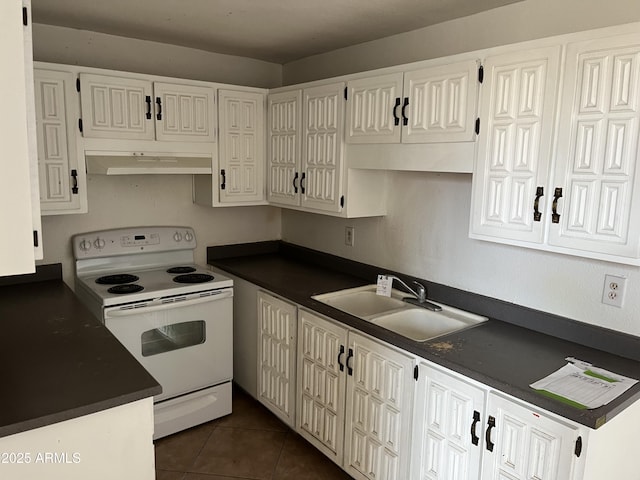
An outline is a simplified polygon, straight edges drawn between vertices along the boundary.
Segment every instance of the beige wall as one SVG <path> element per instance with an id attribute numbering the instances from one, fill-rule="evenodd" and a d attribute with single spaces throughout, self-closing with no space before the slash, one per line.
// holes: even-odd
<path id="1" fill-rule="evenodd" d="M 195 49 L 68 28 L 38 24 L 33 25 L 34 59 L 40 61 L 69 64 L 183 78 L 267 88 L 281 85 L 282 65 L 236 56 L 213 53 Z"/>
<path id="2" fill-rule="evenodd" d="M 623 332 L 640 335 L 640 268 L 472 240 L 468 238 L 468 230 L 471 193 L 471 174 L 390 173 L 389 215 L 380 218 L 348 220 L 284 210 L 282 216 L 282 236 L 284 240 L 466 290 Z M 442 56 L 546 36 L 640 20 L 640 2 L 625 0 L 529 0 L 451 22 L 305 59 L 285 65 L 284 74 L 285 83 L 294 83 Z M 628 277 L 624 309 L 606 306 L 600 302 L 606 273 Z M 355 226 L 355 247 L 344 246 L 344 228 L 348 225 Z"/>
<path id="3" fill-rule="evenodd" d="M 285 85 L 428 59 L 533 39 L 630 22 L 640 21 L 640 2 L 636 0 L 527 0 L 478 14 L 378 40 L 365 43 L 310 57 L 286 64 L 283 71 L 283 81 Z"/>

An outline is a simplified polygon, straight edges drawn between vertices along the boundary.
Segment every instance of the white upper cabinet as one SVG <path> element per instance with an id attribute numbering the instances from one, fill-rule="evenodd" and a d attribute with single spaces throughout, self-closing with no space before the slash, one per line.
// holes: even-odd
<path id="1" fill-rule="evenodd" d="M 192 85 L 170 84 L 129 77 L 122 77 L 85 73 L 80 73 L 83 137 L 90 138 L 178 141 L 187 142 L 215 142 L 216 125 L 215 92 L 213 88 Z"/>
<path id="2" fill-rule="evenodd" d="M 560 46 L 496 56 L 487 60 L 480 113 L 483 123 L 474 173 L 470 237 L 633 265 L 640 265 L 640 178 L 638 140 L 640 125 L 640 34 L 627 34 L 567 44 L 561 86 L 558 65 Z"/>
<path id="3" fill-rule="evenodd" d="M 484 81 L 480 106 L 481 130 L 478 146 L 477 160 L 474 168 L 471 226 L 471 236 L 494 237 L 539 243 L 543 241 L 546 216 L 542 213 L 546 204 L 549 170 L 552 151 L 552 140 L 559 68 L 560 47 L 550 47 L 499 55 L 488 58 L 484 63 Z"/>
<path id="4" fill-rule="evenodd" d="M 630 35 L 572 44 L 567 47 L 565 78 L 562 97 L 555 178 L 549 196 L 554 198 L 549 231 L 549 244 L 568 248 L 636 259 L 640 258 L 640 174 L 638 146 L 638 134 L 640 126 L 640 35 Z"/>
<path id="5" fill-rule="evenodd" d="M 342 207 L 341 198 L 344 165 L 343 160 L 344 84 L 341 82 L 307 89 L 303 90 L 303 171 L 300 179 L 301 205 L 310 209 L 333 212 L 339 212 Z"/>
<path id="6" fill-rule="evenodd" d="M 42 257 L 37 175 L 37 156 L 35 150 L 35 122 L 33 92 L 30 1 L 8 0 L 0 3 L 0 27 L 3 37 L 0 47 L 0 56 L 4 69 L 0 79 L 0 101 L 3 106 L 3 114 L 0 118 L 0 137 L 3 148 L 0 181 L 0 220 L 4 234 L 0 236 L 0 276 L 35 272 L 35 259 Z M 27 26 L 23 24 L 23 7 L 26 15 Z"/>
<path id="7" fill-rule="evenodd" d="M 346 141 L 351 144 L 368 143 L 428 143 L 473 141 L 475 137 L 476 107 L 479 82 L 478 77 L 478 63 L 474 60 L 352 80 L 348 82 L 348 96 Z"/>
<path id="8" fill-rule="evenodd" d="M 83 156 L 78 154 L 78 149 L 75 120 L 79 117 L 74 75 L 69 72 L 39 69 L 34 69 L 38 154 L 41 210 L 43 215 L 87 212 L 86 176 Z"/>
<path id="9" fill-rule="evenodd" d="M 270 203 L 284 205 L 300 205 L 300 186 L 302 142 L 301 128 L 302 114 L 302 93 L 300 89 L 286 92 L 270 94 L 268 98 L 268 131 L 269 135 L 268 156 L 268 185 L 267 198 Z"/>
<path id="10" fill-rule="evenodd" d="M 220 203 L 233 203 L 238 202 L 265 203 L 264 148 L 265 115 L 264 111 L 265 95 L 261 93 L 221 90 L 219 92 L 220 150 L 219 154 L 220 198 Z"/>

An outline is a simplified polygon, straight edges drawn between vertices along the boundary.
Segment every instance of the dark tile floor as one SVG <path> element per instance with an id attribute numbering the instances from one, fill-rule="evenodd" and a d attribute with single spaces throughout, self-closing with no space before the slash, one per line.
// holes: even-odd
<path id="1" fill-rule="evenodd" d="M 155 441 L 157 480 L 230 480 L 235 479 L 278 480 L 351 480 L 350 476 L 283 423 L 263 406 L 239 388 L 233 388 L 233 414 Z"/>

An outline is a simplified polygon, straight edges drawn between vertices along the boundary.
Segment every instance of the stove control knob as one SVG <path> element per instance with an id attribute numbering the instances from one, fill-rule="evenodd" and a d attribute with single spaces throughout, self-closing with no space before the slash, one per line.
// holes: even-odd
<path id="1" fill-rule="evenodd" d="M 80 242 L 79 246 L 82 251 L 89 251 L 91 248 L 91 242 L 86 239 L 84 239 Z"/>
<path id="2" fill-rule="evenodd" d="M 181 233 L 176 231 L 173 237 L 176 242 L 180 242 L 182 239 L 183 238 Z"/>
<path id="3" fill-rule="evenodd" d="M 184 237 L 187 242 L 192 242 L 194 237 L 192 236 L 194 235 L 190 233 L 192 232 L 186 232 Z"/>
<path id="4" fill-rule="evenodd" d="M 98 238 L 94 241 L 93 245 L 94 243 L 95 248 L 99 249 L 99 250 L 105 247 L 105 240 L 100 238 Z"/>

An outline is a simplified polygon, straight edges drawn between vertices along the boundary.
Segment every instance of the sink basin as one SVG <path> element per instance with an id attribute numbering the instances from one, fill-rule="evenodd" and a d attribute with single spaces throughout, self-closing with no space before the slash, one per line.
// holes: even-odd
<path id="1" fill-rule="evenodd" d="M 460 330 L 487 320 L 483 317 L 442 305 L 442 311 L 435 312 L 422 308 L 413 308 L 377 316 L 370 321 L 375 324 L 417 341 L 425 341 L 449 333 Z"/>
<path id="2" fill-rule="evenodd" d="M 488 318 L 441 304 L 442 310 L 437 312 L 407 303 L 402 300 L 408 294 L 394 289 L 390 298 L 376 294 L 376 285 L 369 285 L 361 287 L 354 288 L 313 296 L 312 298 L 347 313 L 365 320 L 416 341 L 422 342 L 445 334 L 454 332 L 484 322 Z"/>
<path id="3" fill-rule="evenodd" d="M 342 311 L 361 318 L 367 319 L 378 314 L 409 307 L 410 306 L 401 300 L 408 294 L 392 289 L 392 297 L 387 297 L 376 294 L 376 285 L 368 285 L 360 287 L 319 295 L 311 297 Z"/>

